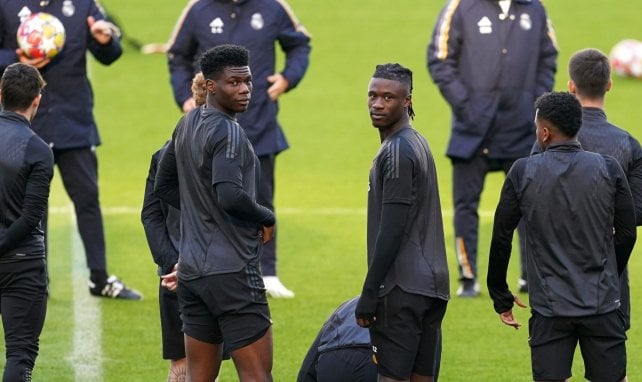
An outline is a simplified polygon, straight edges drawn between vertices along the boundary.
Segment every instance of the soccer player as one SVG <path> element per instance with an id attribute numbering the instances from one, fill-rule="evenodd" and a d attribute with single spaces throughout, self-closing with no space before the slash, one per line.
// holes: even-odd
<path id="1" fill-rule="evenodd" d="M 250 63 L 254 79 L 254 90 L 248 111 L 238 116 L 239 121 L 253 145 L 255 152 L 259 158 L 262 175 L 257 198 L 259 202 L 274 211 L 275 171 L 277 155 L 289 147 L 284 132 L 277 119 L 279 108 L 278 99 L 285 93 L 294 90 L 303 78 L 309 65 L 310 45 L 310 36 L 296 17 L 290 6 L 283 0 L 201 0 L 189 1 L 178 20 L 168 44 L 168 62 L 174 96 L 177 105 L 185 112 L 194 108 L 194 101 L 189 86 L 195 71 L 194 59 L 206 50 L 218 45 L 231 43 L 244 46 L 251 52 Z M 268 295 L 274 298 L 291 298 L 296 295 L 282 283 L 277 272 L 277 242 L 276 238 L 265 245 L 261 261 L 262 272 Z M 276 71 L 276 48 L 277 43 L 285 57 L 282 71 Z"/>
<path id="2" fill-rule="evenodd" d="M 460 287 L 456 294 L 461 297 L 477 297 L 480 293 L 477 277 L 477 253 L 479 222 L 478 209 L 486 174 L 497 170 L 507 173 L 515 159 L 529 155 L 534 139 L 533 102 L 539 95 L 552 90 L 556 68 L 557 50 L 550 22 L 540 0 L 449 0 L 436 23 L 427 53 L 427 63 L 430 74 L 452 111 L 451 134 L 446 154 L 452 161 L 455 245 L 459 268 Z M 527 290 L 526 262 L 522 253 L 522 271 L 518 283 L 522 292 Z M 522 234 L 519 245 L 523 247 Z"/>
<path id="3" fill-rule="evenodd" d="M 47 281 L 45 261 L 45 240 L 40 224 L 46 210 L 53 169 L 53 155 L 49 146 L 32 131 L 30 122 L 35 115 L 41 100 L 41 91 L 46 84 L 37 69 L 30 65 L 15 63 L 5 69 L 0 82 L 0 170 L 0 265 L 0 303 L 6 350 L 6 361 L 2 381 L 31 381 L 31 375 L 39 349 L 39 338 L 44 323 L 47 300 Z"/>
<path id="4" fill-rule="evenodd" d="M 608 57 L 599 50 L 589 48 L 577 52 L 571 57 L 568 68 L 570 79 L 568 86 L 570 92 L 576 96 L 582 106 L 582 127 L 577 138 L 584 150 L 612 156 L 619 162 L 627 177 L 633 198 L 636 212 L 636 222 L 638 226 L 642 225 L 642 149 L 639 142 L 627 132 L 608 122 L 604 109 L 606 93 L 611 89 L 611 67 Z M 628 269 L 626 269 L 620 278 L 621 310 L 624 315 L 626 329 L 630 329 L 630 295 Z M 533 152 L 542 152 L 536 141 Z"/>
<path id="5" fill-rule="evenodd" d="M 517 328 L 521 325 L 513 316 L 512 309 L 514 302 L 523 307 L 523 303 L 509 291 L 506 280 L 513 233 L 520 219 L 525 223 L 529 281 L 529 294 L 532 316 L 529 322 L 529 340 L 534 381 L 561 381 L 570 378 L 573 357 L 578 341 L 584 358 L 585 378 L 594 381 L 621 381 L 626 375 L 625 326 L 618 310 L 620 303 L 620 276 L 625 268 L 636 238 L 636 223 L 633 201 L 624 172 L 615 159 L 609 156 L 584 151 L 576 138 L 582 124 L 582 107 L 573 94 L 553 92 L 542 95 L 536 102 L 536 137 L 544 153 L 517 160 L 507 175 L 495 215 L 488 270 L 487 285 L 496 310 L 504 324 Z"/>
<path id="6" fill-rule="evenodd" d="M 260 269 L 259 261 L 263 244 L 272 238 L 275 220 L 273 212 L 255 201 L 260 173 L 258 160 L 244 131 L 236 121 L 236 114 L 247 110 L 252 92 L 252 77 L 249 66 L 249 54 L 245 48 L 234 45 L 220 45 L 205 52 L 198 61 L 206 81 L 207 95 L 207 106 L 187 113 L 176 128 L 165 153 L 161 158 L 155 182 L 156 195 L 181 211 L 181 238 L 179 246 L 178 283 L 177 291 L 183 322 L 187 363 L 187 379 L 191 381 L 212 381 L 218 374 L 221 361 L 223 340 L 230 352 L 241 381 L 256 380 L 271 381 L 272 355 L 272 337 L 270 313 Z"/>
<path id="7" fill-rule="evenodd" d="M 414 116 L 412 105 L 412 71 L 398 64 L 377 65 L 369 85 L 368 94 L 368 107 L 373 126 L 378 129 L 381 146 L 373 162 L 369 177 L 367 239 L 369 268 L 355 313 L 358 325 L 369 328 L 380 381 L 412 380 L 417 381 L 432 381 L 435 370 L 437 337 L 431 334 L 440 328 L 449 297 L 449 281 L 440 202 L 435 164 L 427 142 L 410 124 L 410 118 Z"/>

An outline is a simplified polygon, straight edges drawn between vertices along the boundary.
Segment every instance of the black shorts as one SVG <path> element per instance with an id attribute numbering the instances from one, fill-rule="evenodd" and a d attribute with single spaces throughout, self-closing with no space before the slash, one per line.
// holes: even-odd
<path id="1" fill-rule="evenodd" d="M 609 382 L 622 380 L 626 374 L 626 350 L 625 345 L 626 337 L 622 313 L 617 310 L 606 314 L 583 317 L 545 317 L 534 311 L 529 321 L 529 344 L 531 348 L 531 357 L 533 380 L 563 380 L 571 377 L 572 362 L 576 346 L 579 343 L 585 367 L 585 378 L 594 382 Z"/>
<path id="2" fill-rule="evenodd" d="M 163 359 L 170 360 L 175 360 L 184 358 L 185 354 L 184 337 L 182 331 L 182 321 L 180 317 L 178 298 L 176 292 L 171 291 L 159 285 L 159 300 L 162 342 L 162 349 Z"/>
<path id="3" fill-rule="evenodd" d="M 403 380 L 409 379 L 413 373 L 424 376 L 433 376 L 435 372 L 435 367 L 438 344 L 438 334 L 446 309 L 447 301 L 440 299 L 405 292 L 397 286 L 379 300 L 376 312 L 376 321 L 370 329 L 371 341 L 373 346 L 374 356 L 380 375 L 388 377 Z"/>
<path id="4" fill-rule="evenodd" d="M 179 280 L 177 291 L 183 323 L 183 333 L 200 341 L 215 344 L 225 343 L 225 347 L 230 352 L 248 345 L 261 338 L 271 326 L 271 321 L 267 298 L 261 274 L 256 266 L 249 264 L 240 272 L 212 275 L 188 281 Z"/>

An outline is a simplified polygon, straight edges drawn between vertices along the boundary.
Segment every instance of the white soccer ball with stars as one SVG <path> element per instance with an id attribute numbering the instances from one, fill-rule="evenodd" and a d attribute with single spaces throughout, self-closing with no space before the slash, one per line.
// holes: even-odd
<path id="1" fill-rule="evenodd" d="M 642 41 L 627 39 L 619 42 L 613 47 L 610 53 L 610 59 L 612 68 L 614 73 L 621 76 L 628 76 L 638 78 L 642 78 Z"/>
<path id="2" fill-rule="evenodd" d="M 65 28 L 58 18 L 48 13 L 40 12 L 31 15 L 24 20 L 19 27 L 17 33 L 17 39 L 19 47 L 27 57 L 34 58 L 52 58 L 58 54 L 63 48 L 65 41 Z"/>

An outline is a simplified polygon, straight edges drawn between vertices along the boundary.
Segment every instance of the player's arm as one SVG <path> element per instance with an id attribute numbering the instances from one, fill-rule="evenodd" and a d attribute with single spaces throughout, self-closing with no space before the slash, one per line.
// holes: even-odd
<path id="1" fill-rule="evenodd" d="M 369 327 L 376 319 L 375 314 L 378 301 L 378 293 L 379 287 L 383 282 L 389 269 L 391 268 L 395 261 L 402 243 L 406 226 L 410 205 L 402 203 L 384 203 L 381 215 L 381 222 L 375 245 L 375 249 L 362 290 L 361 296 L 355 312 L 358 324 L 363 327 Z"/>
<path id="2" fill-rule="evenodd" d="M 558 51 L 554 30 L 553 30 L 551 21 L 547 16 L 543 6 L 541 6 L 541 11 L 546 22 L 543 26 L 540 35 L 540 42 L 538 64 L 537 70 L 536 87 L 534 97 L 537 97 L 547 92 L 552 91 L 554 83 L 554 77 L 556 72 Z"/>
<path id="3" fill-rule="evenodd" d="M 521 212 L 519 206 L 519 202 L 515 188 L 525 161 L 519 159 L 509 172 L 504 182 L 497 207 L 495 212 L 489 258 L 487 278 L 487 286 L 494 303 L 494 308 L 497 313 L 501 314 L 512 310 L 515 298 L 509 289 L 506 280 L 509 261 L 511 255 L 513 234 L 521 218 Z"/>
<path id="4" fill-rule="evenodd" d="M 383 183 L 383 202 L 380 221 L 377 236 L 359 301 L 355 310 L 355 315 L 360 326 L 366 327 L 372 324 L 376 319 L 375 315 L 378 298 L 378 291 L 387 274 L 397 257 L 404 239 L 412 196 L 413 169 L 414 165 L 413 160 L 407 153 L 412 152 L 410 147 L 405 147 L 405 141 L 397 140 L 396 142 L 392 142 L 384 154 L 385 158 L 381 163 L 380 172 Z"/>
<path id="5" fill-rule="evenodd" d="M 178 177 L 178 173 L 174 148 L 174 141 L 172 140 L 168 146 L 167 149 L 160 159 L 159 164 L 154 183 L 154 194 L 159 198 L 175 208 L 180 209 L 180 195 Z"/>
<path id="6" fill-rule="evenodd" d="M 87 28 L 89 29 L 87 45 L 88 49 L 97 60 L 104 65 L 109 65 L 118 59 L 122 54 L 122 47 L 120 41 L 120 31 L 114 24 L 106 20 L 106 16 L 101 8 L 97 5 L 95 1 L 92 1 L 90 12 L 87 19 Z"/>
<path id="7" fill-rule="evenodd" d="M 3 235 L 0 235 L 0 253 L 4 253 L 13 248 L 17 247 L 21 241 L 39 225 L 46 211 L 50 187 L 50 183 L 53 176 L 53 154 L 50 149 L 34 136 L 27 145 L 26 150 L 26 155 L 30 165 L 30 169 L 26 184 L 22 208 L 22 213 L 20 217 L 10 225 Z"/>
<path id="8" fill-rule="evenodd" d="M 642 225 L 642 148 L 637 140 L 629 135 L 629 139 L 632 150 L 632 162 L 629 168 L 628 176 L 628 180 L 635 207 L 636 223 L 637 227 Z"/>
<path id="9" fill-rule="evenodd" d="M 214 188 L 218 201 L 225 212 L 231 216 L 241 220 L 257 223 L 263 226 L 270 227 L 275 224 L 275 217 L 272 211 L 254 201 L 242 187 L 241 185 L 234 182 L 227 181 L 214 184 Z"/>
<path id="10" fill-rule="evenodd" d="M 172 272 L 173 267 L 178 261 L 178 252 L 172 243 L 167 229 L 166 216 L 162 208 L 162 202 L 153 194 L 154 183 L 160 152 L 156 152 L 152 157 L 149 172 L 146 181 L 143 205 L 141 213 L 141 219 L 144 229 L 146 237 L 154 261 L 160 268 L 163 275 Z"/>
<path id="11" fill-rule="evenodd" d="M 226 132 L 211 137 L 211 147 L 213 153 L 212 164 L 211 184 L 221 208 L 232 217 L 247 222 L 251 222 L 264 227 L 272 227 L 275 223 L 275 217 L 272 211 L 256 202 L 243 187 L 244 181 L 244 173 L 242 169 L 247 157 L 255 154 L 248 148 L 249 142 L 239 138 L 245 134 L 239 125 L 230 121 L 226 121 L 227 126 L 221 126 L 216 132 Z"/>
<path id="12" fill-rule="evenodd" d="M 281 74 L 287 82 L 287 87 L 283 91 L 288 91 L 296 87 L 303 77 L 309 65 L 309 57 L 311 49 L 310 42 L 311 37 L 307 31 L 300 23 L 290 8 L 284 9 L 282 5 L 278 2 L 274 5 L 281 8 L 280 13 L 279 31 L 277 39 L 281 48 L 285 54 L 285 66 Z"/>
<path id="13" fill-rule="evenodd" d="M 453 112 L 459 116 L 463 115 L 469 95 L 468 89 L 461 80 L 458 66 L 463 39 L 463 29 L 458 2 L 451 1 L 442 11 L 433 31 L 432 37 L 427 50 L 427 67 L 433 81 L 438 87 L 441 93 L 451 107 Z"/>
<path id="14" fill-rule="evenodd" d="M 192 11 L 197 2 L 189 2 L 179 18 L 168 43 L 168 67 L 170 75 L 170 80 L 175 101 L 179 107 L 184 112 L 190 111 L 183 107 L 186 102 L 192 98 L 191 83 L 195 73 L 194 62 L 194 58 L 198 49 L 198 45 L 191 28 L 196 24 L 197 13 Z"/>
<path id="15" fill-rule="evenodd" d="M 632 195 L 628 182 L 622 169 L 615 159 L 611 157 L 606 157 L 607 167 L 616 184 L 616 188 L 614 208 L 614 220 L 613 224 L 614 232 L 614 244 L 617 264 L 618 274 L 621 274 L 625 269 L 636 240 L 636 220 Z"/>

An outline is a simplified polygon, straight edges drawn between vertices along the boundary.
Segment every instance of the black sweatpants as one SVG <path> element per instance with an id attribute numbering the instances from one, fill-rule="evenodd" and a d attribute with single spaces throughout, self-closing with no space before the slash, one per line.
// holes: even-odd
<path id="1" fill-rule="evenodd" d="M 47 300 L 47 283 L 45 263 L 45 259 L 35 259 L 1 264 L 0 269 L 0 311 L 4 330 L 6 349 L 6 363 L 3 376 L 3 382 L 31 381 L 30 377 L 39 349 L 39 337 L 44 324 Z"/>

